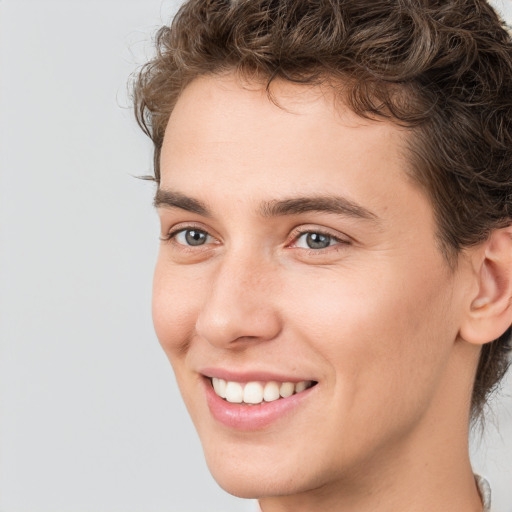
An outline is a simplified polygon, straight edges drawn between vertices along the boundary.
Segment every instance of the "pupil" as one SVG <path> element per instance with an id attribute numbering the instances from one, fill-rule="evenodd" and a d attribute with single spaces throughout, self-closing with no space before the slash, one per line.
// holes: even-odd
<path id="1" fill-rule="evenodd" d="M 189 245 L 196 246 L 201 245 L 205 243 L 206 237 L 205 233 L 200 231 L 194 230 L 188 230 L 185 235 L 186 240 Z"/>
<path id="2" fill-rule="evenodd" d="M 320 249 L 328 247 L 330 244 L 330 237 L 319 233 L 309 233 L 306 240 L 309 247 L 313 249 Z"/>

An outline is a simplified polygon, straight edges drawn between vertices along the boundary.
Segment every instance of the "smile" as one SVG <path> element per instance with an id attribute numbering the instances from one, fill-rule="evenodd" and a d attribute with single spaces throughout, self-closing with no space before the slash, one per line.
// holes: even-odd
<path id="1" fill-rule="evenodd" d="M 229 381 L 219 378 L 211 378 L 211 380 L 214 391 L 216 395 L 230 403 L 242 403 L 252 405 L 256 405 L 265 402 L 272 402 L 282 398 L 286 398 L 306 390 L 313 386 L 315 382 L 309 381 L 301 381 L 296 383 L 271 381 L 265 382 L 255 381 L 243 383 L 244 382 Z"/>

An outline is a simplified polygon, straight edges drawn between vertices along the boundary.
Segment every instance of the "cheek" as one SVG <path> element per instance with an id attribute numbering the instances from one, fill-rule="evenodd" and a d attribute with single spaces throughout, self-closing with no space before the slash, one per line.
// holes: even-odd
<path id="1" fill-rule="evenodd" d="M 194 332 L 201 298 L 201 287 L 198 279 L 161 262 L 160 257 L 155 269 L 153 284 L 152 312 L 155 331 L 162 347 L 173 364 L 175 358 L 186 353 L 192 336 Z"/>
<path id="2" fill-rule="evenodd" d="M 299 281 L 295 281 L 286 294 L 294 301 L 297 332 L 307 333 L 308 341 L 329 365 L 332 377 L 336 382 L 336 392 L 340 394 L 340 403 L 363 403 L 373 407 L 375 400 L 388 407 L 395 405 L 397 395 L 408 401 L 407 390 L 411 390 L 411 407 L 413 394 L 426 396 L 432 390 L 446 360 L 457 331 L 450 313 L 450 296 L 446 273 L 429 269 L 407 272 L 405 267 L 393 268 L 388 266 L 362 272 L 351 269 L 315 277 L 315 286 L 306 287 L 304 283 L 313 281 L 305 276 Z"/>

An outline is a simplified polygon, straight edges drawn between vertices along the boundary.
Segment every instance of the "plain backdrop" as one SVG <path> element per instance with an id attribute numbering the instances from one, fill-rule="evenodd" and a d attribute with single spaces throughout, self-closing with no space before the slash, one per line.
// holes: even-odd
<path id="1" fill-rule="evenodd" d="M 152 270 L 158 244 L 157 220 L 151 205 L 153 185 L 133 177 L 151 173 L 152 149 L 134 122 L 127 94 L 128 75 L 151 54 L 151 38 L 158 26 L 168 21 L 179 2 L 155 0 L 0 0 L 0 512 L 225 512 L 250 510 L 255 504 L 231 497 L 219 489 L 208 473 L 197 437 L 180 399 L 171 370 L 152 330 L 150 308 Z M 473 447 L 476 471 L 488 477 L 493 487 L 494 512 L 512 512 L 512 398 L 512 379 L 504 383 L 504 397 L 495 400 L 486 433 Z M 505 15 L 512 19 L 510 0 L 495 2 Z"/>

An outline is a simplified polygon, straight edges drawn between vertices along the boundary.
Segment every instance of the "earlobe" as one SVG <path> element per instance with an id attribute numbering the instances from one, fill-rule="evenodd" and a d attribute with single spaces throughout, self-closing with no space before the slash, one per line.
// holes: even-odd
<path id="1" fill-rule="evenodd" d="M 512 225 L 508 227 L 494 230 L 486 241 L 480 246 L 480 250 L 474 252 L 476 277 L 478 283 L 477 292 L 471 299 L 470 306 L 460 331 L 460 337 L 470 343 L 480 345 L 493 341 L 506 331 L 512 323 Z"/>

